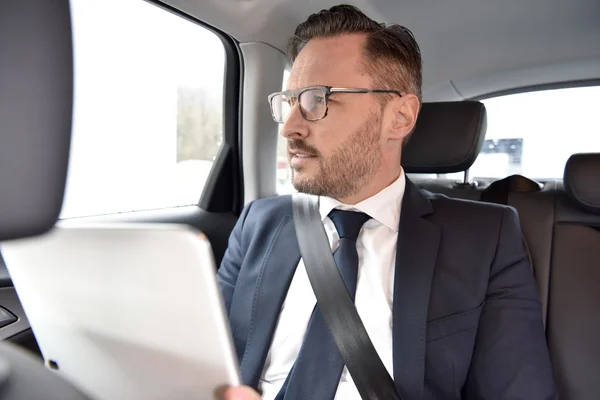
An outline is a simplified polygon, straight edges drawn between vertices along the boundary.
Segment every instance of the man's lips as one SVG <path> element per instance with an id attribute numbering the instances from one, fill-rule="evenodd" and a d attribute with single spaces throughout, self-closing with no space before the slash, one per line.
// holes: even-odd
<path id="1" fill-rule="evenodd" d="M 299 150 L 291 149 L 290 151 L 289 149 L 289 153 L 292 157 L 305 158 L 312 158 L 317 156 L 308 152 Z"/>
<path id="2" fill-rule="evenodd" d="M 317 157 L 316 155 L 305 151 L 294 149 L 289 149 L 290 159 L 290 164 L 292 168 L 300 168 L 309 164 Z"/>

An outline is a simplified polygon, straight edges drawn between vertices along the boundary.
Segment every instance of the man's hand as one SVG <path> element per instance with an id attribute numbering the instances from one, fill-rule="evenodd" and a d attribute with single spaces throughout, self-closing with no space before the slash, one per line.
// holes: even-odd
<path id="1" fill-rule="evenodd" d="M 217 396 L 217 399 L 222 400 L 262 400 L 259 394 L 251 388 L 247 386 L 239 386 L 237 387 L 230 387 L 225 389 L 222 394 Z"/>

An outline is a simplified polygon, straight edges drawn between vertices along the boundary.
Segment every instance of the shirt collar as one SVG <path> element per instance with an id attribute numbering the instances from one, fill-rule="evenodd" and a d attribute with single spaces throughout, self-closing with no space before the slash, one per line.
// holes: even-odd
<path id="1" fill-rule="evenodd" d="M 398 231 L 399 225 L 401 205 L 405 190 L 406 178 L 402 168 L 399 177 L 391 184 L 373 196 L 366 199 L 354 205 L 350 205 L 344 204 L 335 199 L 328 197 L 320 196 L 319 201 L 319 210 L 323 221 L 333 209 L 350 210 L 364 212 L 377 221 L 395 232 Z"/>

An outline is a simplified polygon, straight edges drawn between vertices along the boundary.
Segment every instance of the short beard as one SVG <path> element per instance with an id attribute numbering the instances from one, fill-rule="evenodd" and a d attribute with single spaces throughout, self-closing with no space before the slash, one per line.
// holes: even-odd
<path id="1" fill-rule="evenodd" d="M 296 174 L 301 172 L 302 168 L 292 168 L 292 184 L 297 191 L 309 194 L 339 199 L 353 196 L 372 179 L 382 162 L 382 150 L 379 143 L 381 132 L 381 114 L 373 112 L 364 125 L 351 136 L 327 158 L 322 158 L 317 150 L 297 139 L 288 140 L 288 148 L 292 148 L 307 151 L 318 156 L 319 170 L 316 176 L 309 178 L 302 178 Z"/>

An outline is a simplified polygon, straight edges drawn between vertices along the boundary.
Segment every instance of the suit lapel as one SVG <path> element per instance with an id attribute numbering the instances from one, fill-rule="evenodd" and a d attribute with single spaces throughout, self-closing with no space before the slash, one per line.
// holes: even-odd
<path id="1" fill-rule="evenodd" d="M 253 304 L 249 327 L 245 353 L 240 364 L 240 370 L 242 382 L 255 388 L 257 387 L 265 360 L 270 346 L 277 321 L 286 295 L 293 276 L 300 259 L 300 253 L 297 241 L 293 219 L 291 214 L 283 217 L 267 248 L 258 276 L 253 299 Z"/>
<path id="2" fill-rule="evenodd" d="M 394 286 L 393 313 L 393 343 L 394 379 L 402 398 L 422 398 L 424 385 L 426 326 L 431 287 L 442 229 L 422 217 L 432 213 L 433 209 L 428 199 L 414 184 L 407 179 L 405 193 L 401 210 L 396 259 Z"/>

